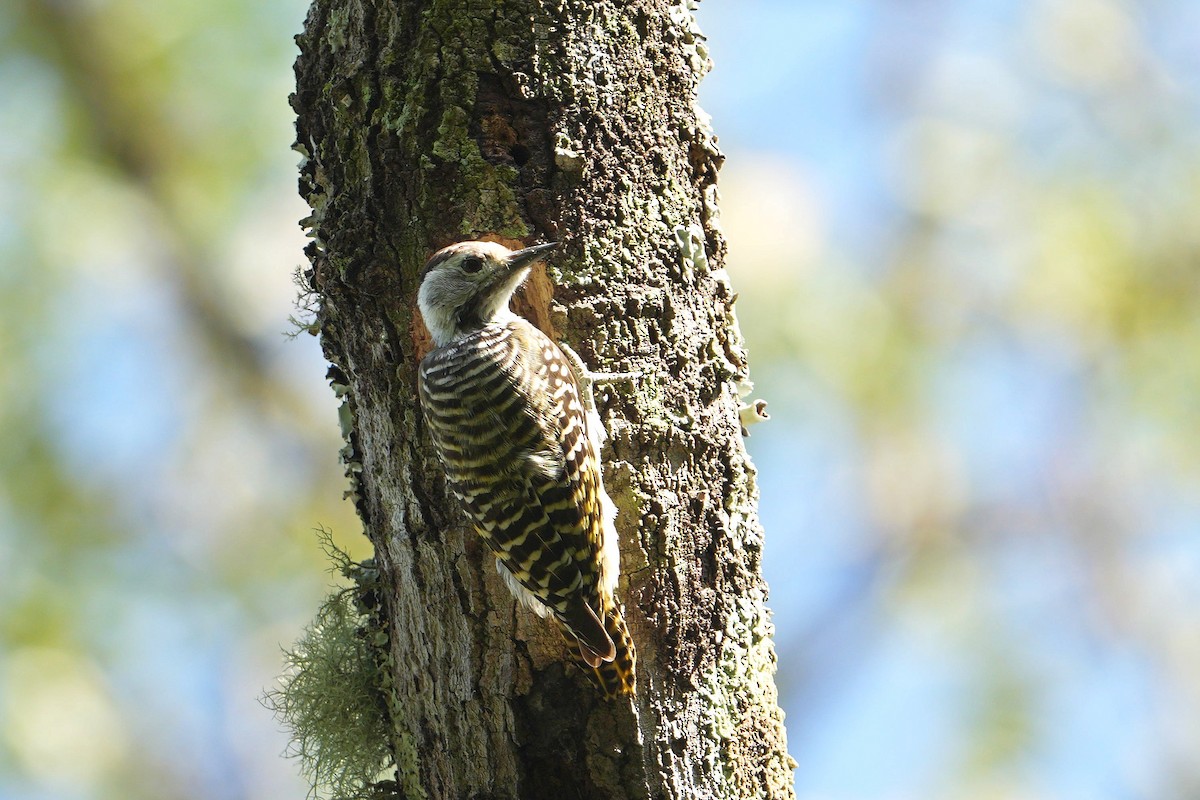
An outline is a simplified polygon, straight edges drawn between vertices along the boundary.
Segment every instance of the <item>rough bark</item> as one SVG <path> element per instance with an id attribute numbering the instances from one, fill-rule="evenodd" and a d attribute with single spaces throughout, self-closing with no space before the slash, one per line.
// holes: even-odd
<path id="1" fill-rule="evenodd" d="M 747 377 L 717 214 L 716 175 L 722 157 L 693 97 L 709 61 L 689 7 L 661 0 L 561 2 L 530 0 L 315 0 L 298 44 L 296 109 L 302 193 L 312 206 L 309 283 L 318 300 L 318 324 L 334 381 L 345 392 L 349 464 L 358 511 L 376 550 L 387 651 L 388 708 L 402 796 L 433 798 L 791 798 L 791 767 L 773 681 L 775 661 L 763 579 L 754 471 L 741 442 L 738 386 Z M 597 398 L 610 434 L 604 465 L 606 483 L 619 511 L 623 572 L 619 590 L 639 652 L 637 701 L 606 703 L 565 660 L 563 643 L 544 621 L 517 610 L 482 547 L 446 494 L 416 403 L 415 370 L 429 343 L 415 310 L 416 273 L 434 249 L 467 238 L 494 238 L 512 246 L 550 240 L 563 243 L 548 269 L 535 273 L 517 309 L 578 351 L 593 370 L 642 372 L 634 386 L 618 385 Z"/>

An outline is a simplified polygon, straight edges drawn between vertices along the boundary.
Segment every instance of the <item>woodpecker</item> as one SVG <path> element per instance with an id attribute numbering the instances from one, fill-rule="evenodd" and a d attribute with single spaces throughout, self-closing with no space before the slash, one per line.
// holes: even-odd
<path id="1" fill-rule="evenodd" d="M 443 248 L 428 261 L 421 274 L 417 304 L 436 346 L 419 364 L 419 393 L 429 432 L 446 471 L 447 481 L 474 528 L 495 555 L 498 571 L 516 598 L 542 617 L 553 617 L 583 667 L 607 697 L 633 694 L 635 687 L 635 650 L 614 592 L 620 568 L 614 507 L 603 487 L 599 455 L 604 433 L 590 395 L 591 377 L 576 357 L 508 308 L 510 299 L 537 262 L 558 245 L 549 243 L 514 251 L 494 242 L 469 241 Z"/>

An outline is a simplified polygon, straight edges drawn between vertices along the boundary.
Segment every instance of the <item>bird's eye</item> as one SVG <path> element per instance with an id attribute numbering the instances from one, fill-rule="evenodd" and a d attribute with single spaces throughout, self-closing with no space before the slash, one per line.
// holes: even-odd
<path id="1" fill-rule="evenodd" d="M 476 273 L 480 271 L 483 265 L 482 260 L 478 257 L 473 256 L 465 258 L 462 262 L 462 268 L 465 273 Z"/>

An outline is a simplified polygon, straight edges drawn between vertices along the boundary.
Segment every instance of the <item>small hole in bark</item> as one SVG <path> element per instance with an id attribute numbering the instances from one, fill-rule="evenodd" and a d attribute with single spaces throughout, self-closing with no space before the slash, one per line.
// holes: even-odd
<path id="1" fill-rule="evenodd" d="M 518 143 L 513 145 L 510 149 L 509 153 L 513 160 L 517 166 L 523 166 L 529 161 L 531 154 L 528 148 Z"/>

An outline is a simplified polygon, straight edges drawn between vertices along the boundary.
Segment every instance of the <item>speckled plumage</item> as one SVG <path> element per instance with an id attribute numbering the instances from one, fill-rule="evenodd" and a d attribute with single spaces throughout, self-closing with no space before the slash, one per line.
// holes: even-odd
<path id="1" fill-rule="evenodd" d="M 572 364 L 552 339 L 507 309 L 508 298 L 527 272 L 530 258 L 505 275 L 511 252 L 495 244 L 471 242 L 453 246 L 434 256 L 426 270 L 420 294 L 424 318 L 443 320 L 435 337 L 440 345 L 422 360 L 419 376 L 421 400 L 431 437 L 445 467 L 449 486 L 478 532 L 497 557 L 497 567 L 513 592 L 535 612 L 556 619 L 578 651 L 578 657 L 608 696 L 634 691 L 634 650 L 614 593 L 619 566 L 613 507 L 603 488 L 599 458 L 601 435 L 598 418 L 586 412 Z M 480 258 L 484 265 L 469 272 L 462 269 L 464 259 Z M 472 318 L 472 308 L 493 309 L 479 319 Z M 459 310 L 434 305 L 452 297 Z M 502 303 L 483 296 L 490 292 L 503 293 Z"/>

